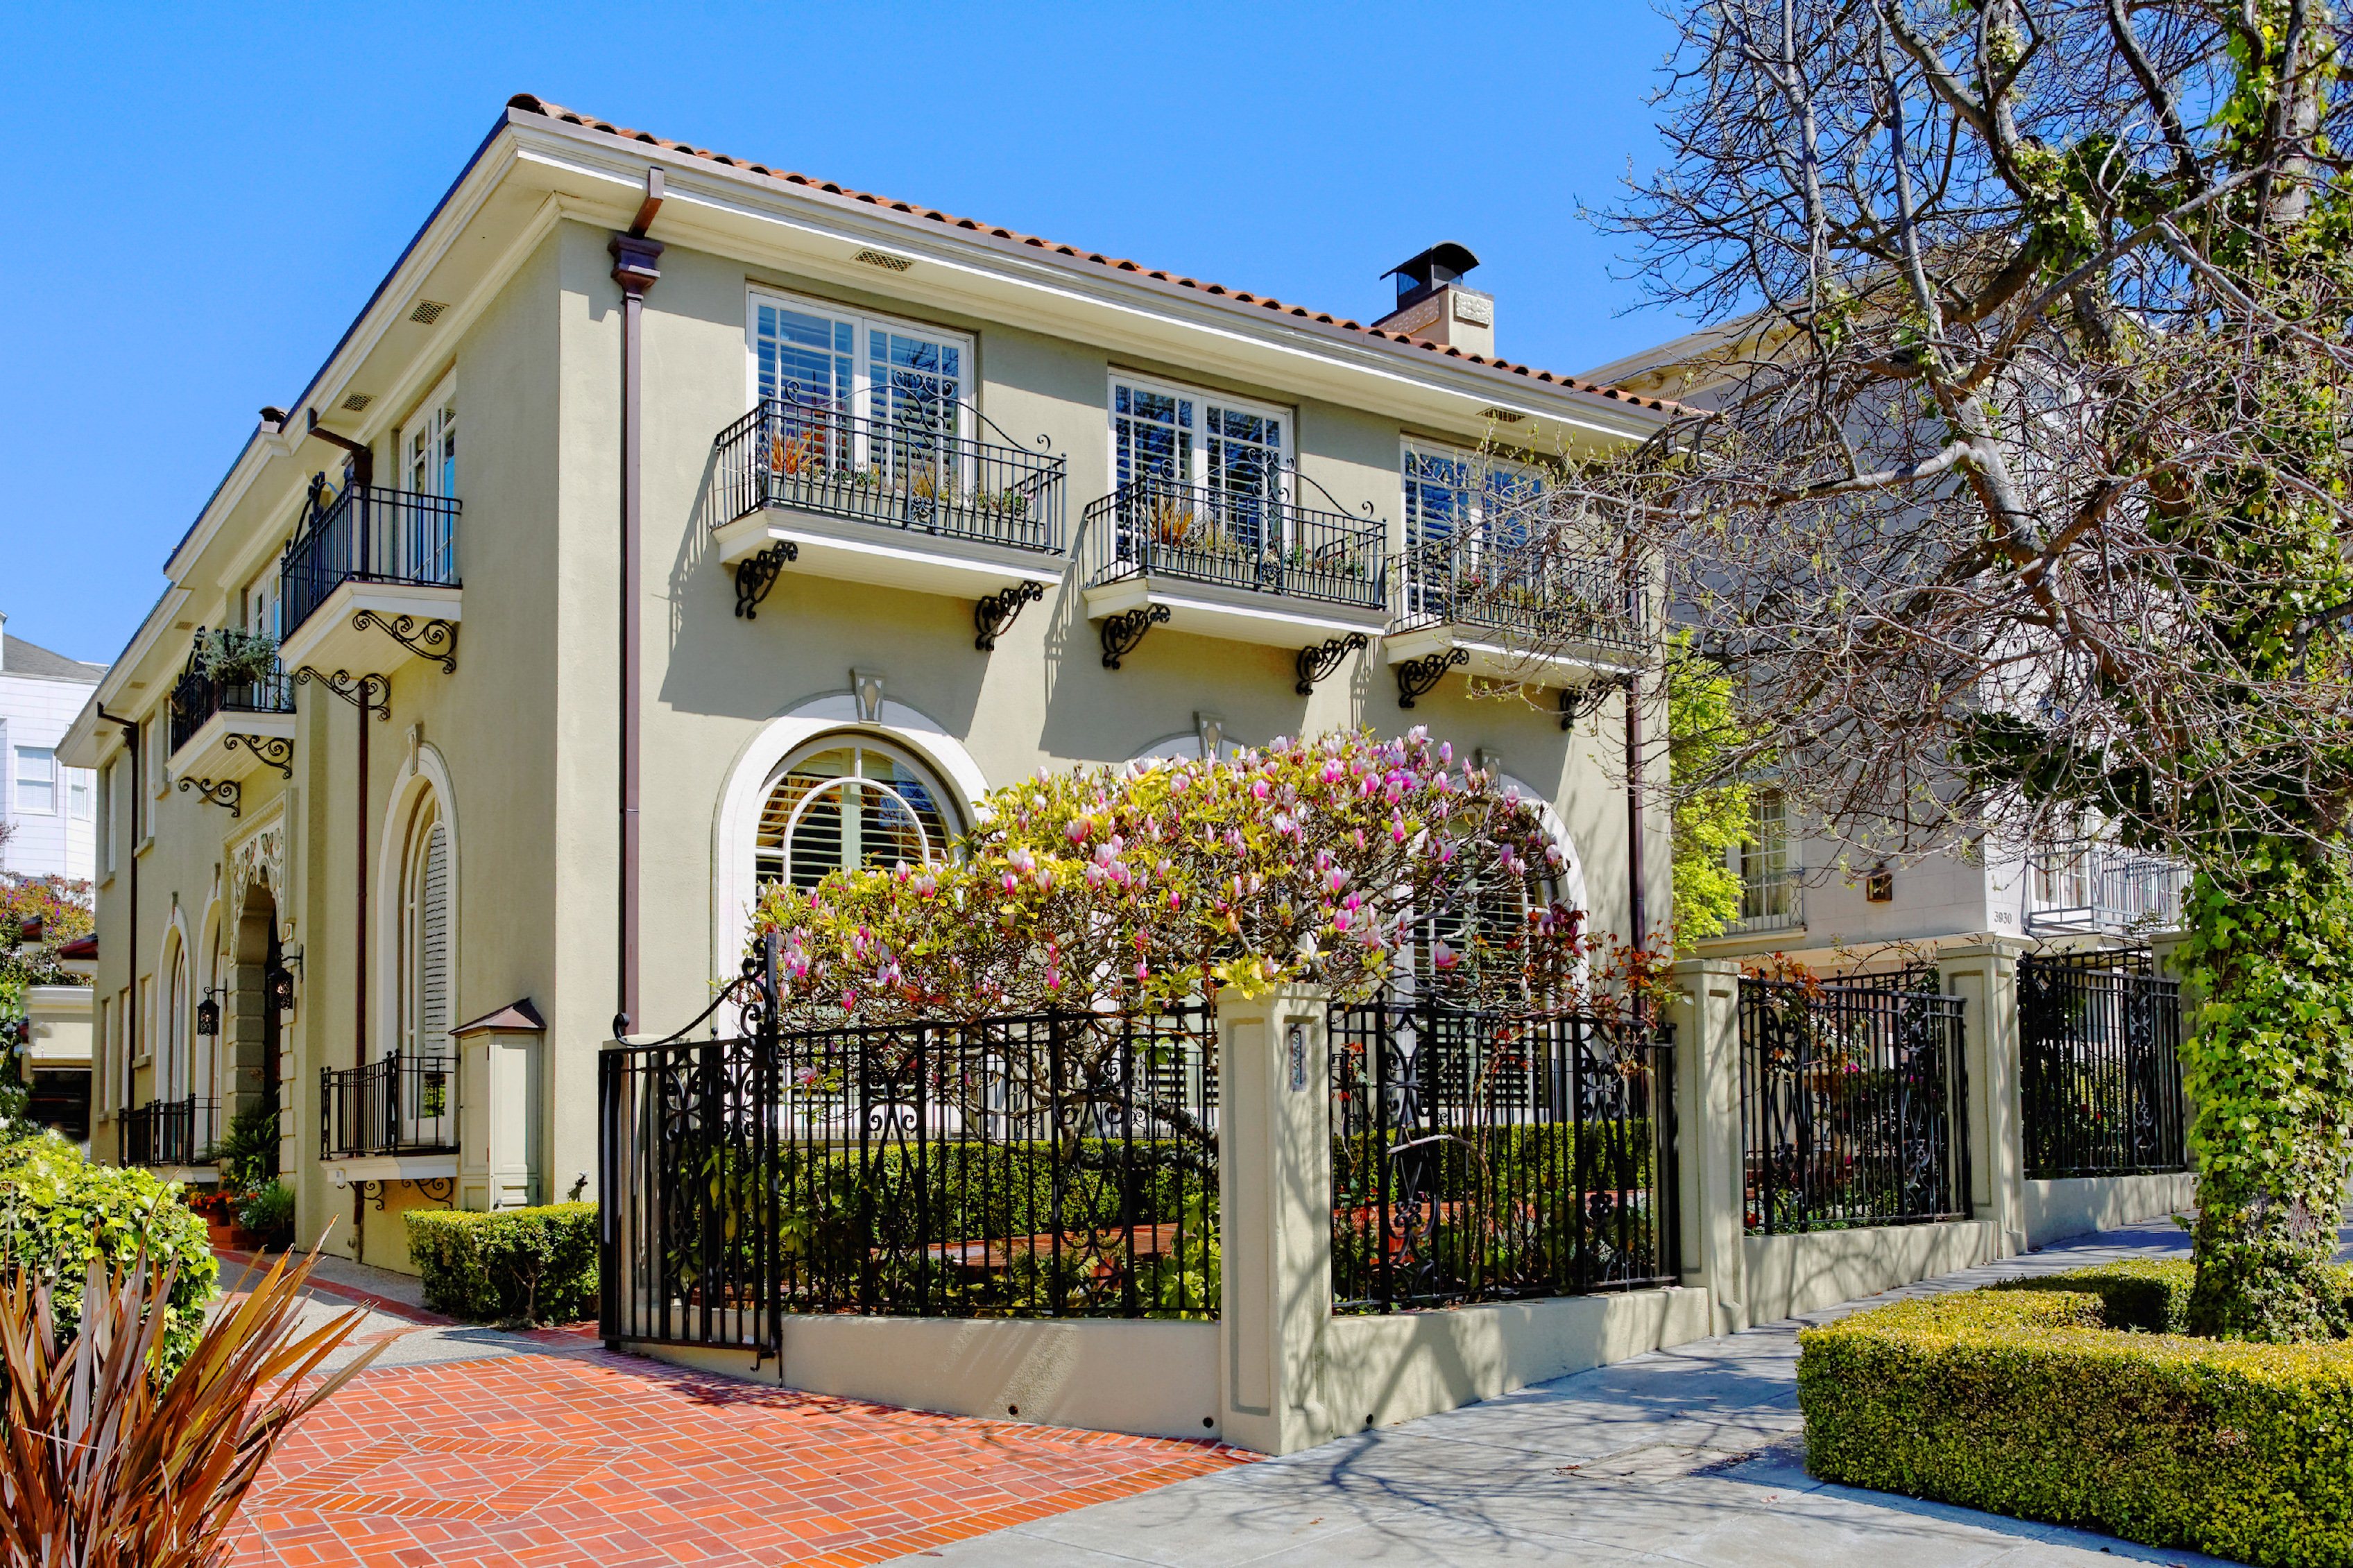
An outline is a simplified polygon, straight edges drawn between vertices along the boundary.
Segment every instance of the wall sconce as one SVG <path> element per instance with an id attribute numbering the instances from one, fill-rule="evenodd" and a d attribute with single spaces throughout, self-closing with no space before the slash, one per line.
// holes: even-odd
<path id="1" fill-rule="evenodd" d="M 197 1036 L 210 1037 L 219 1036 L 221 1021 L 221 1006 L 217 999 L 222 988 L 206 988 L 195 1010 L 195 1032 Z"/>
<path id="2" fill-rule="evenodd" d="M 1867 900 L 1875 903 L 1893 902 L 1894 893 L 1893 873 L 1883 861 L 1867 873 L 1865 880 L 1865 896 Z"/>
<path id="3" fill-rule="evenodd" d="M 268 996 L 273 1008 L 281 1013 L 292 1010 L 294 1004 L 294 978 L 291 971 L 281 963 L 269 971 L 267 977 Z"/>

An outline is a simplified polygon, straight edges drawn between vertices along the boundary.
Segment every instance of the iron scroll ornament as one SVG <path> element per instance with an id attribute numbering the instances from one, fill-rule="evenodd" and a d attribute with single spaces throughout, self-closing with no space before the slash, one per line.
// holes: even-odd
<path id="1" fill-rule="evenodd" d="M 369 672 L 354 676 L 345 669 L 338 669 L 331 674 L 307 665 L 296 669 L 293 678 L 297 684 L 309 684 L 315 681 L 343 700 L 375 714 L 379 721 L 388 721 L 390 715 L 388 697 L 390 681 L 388 677 Z"/>
<path id="2" fill-rule="evenodd" d="M 1294 689 L 1297 696 L 1311 696 L 1316 685 L 1332 674 L 1347 654 L 1364 650 L 1369 644 L 1366 634 L 1357 632 L 1327 639 L 1322 644 L 1302 647 L 1297 653 L 1295 666 L 1297 676 Z"/>
<path id="3" fill-rule="evenodd" d="M 1466 665 L 1469 661 L 1468 650 L 1456 647 L 1402 662 L 1397 666 L 1399 708 L 1409 710 L 1414 708 L 1418 700 L 1435 689 L 1450 668 Z"/>
<path id="4" fill-rule="evenodd" d="M 736 617 L 754 621 L 758 605 L 765 600 L 786 564 L 798 560 L 798 544 L 788 541 L 776 543 L 738 563 L 734 568 L 735 612 Z"/>
<path id="5" fill-rule="evenodd" d="M 293 775 L 290 761 L 293 752 L 293 742 L 289 738 L 229 731 L 222 734 L 221 741 L 224 750 L 246 749 L 265 765 L 277 768 L 283 778 L 290 780 Z"/>
<path id="6" fill-rule="evenodd" d="M 1137 607 L 1106 617 L 1102 624 L 1100 632 L 1103 668 L 1119 670 L 1124 657 L 1135 649 L 1152 626 L 1168 622 L 1172 612 L 1166 604 Z"/>
<path id="7" fill-rule="evenodd" d="M 205 803 L 223 806 L 229 810 L 233 818 L 241 818 L 241 786 L 237 781 L 225 779 L 216 781 L 183 775 L 177 782 L 179 791 L 195 790 Z"/>
<path id="8" fill-rule="evenodd" d="M 1025 605 L 1043 600 L 1046 584 L 1033 580 L 1021 583 L 980 598 L 975 605 L 976 650 L 993 651 L 998 637 L 1013 624 Z"/>
<path id="9" fill-rule="evenodd" d="M 354 614 L 352 624 L 354 630 L 379 629 L 419 658 L 440 664 L 445 674 L 454 674 L 459 627 L 454 623 L 438 618 L 421 618 L 403 613 L 389 620 L 364 607 Z"/>

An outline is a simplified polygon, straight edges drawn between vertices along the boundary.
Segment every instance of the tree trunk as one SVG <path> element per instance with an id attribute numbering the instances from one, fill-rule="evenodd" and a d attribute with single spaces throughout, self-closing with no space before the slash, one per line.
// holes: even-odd
<path id="1" fill-rule="evenodd" d="M 2189 1308 L 2189 1331 L 2212 1337 L 2282 1342 L 2343 1337 L 2348 1331 L 2348 1277 L 2332 1266 L 2344 1206 L 2353 1123 L 2353 875 L 2343 855 L 2274 844 L 2224 872 L 2202 868 L 2193 885 L 2188 915 L 2192 938 L 2185 950 L 2208 993 L 2183 1047 L 2186 1085 L 2192 1099 L 2200 1213 L 2192 1236 L 2197 1280 Z"/>

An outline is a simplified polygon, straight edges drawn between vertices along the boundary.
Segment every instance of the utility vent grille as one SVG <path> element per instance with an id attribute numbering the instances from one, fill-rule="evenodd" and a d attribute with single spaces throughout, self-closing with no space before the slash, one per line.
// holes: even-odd
<path id="1" fill-rule="evenodd" d="M 862 249 L 853 258 L 856 261 L 894 271 L 902 272 L 908 269 L 913 264 L 912 258 L 894 256 L 868 249 Z"/>
<path id="2" fill-rule="evenodd" d="M 355 413 L 363 411 L 374 401 L 373 395 L 362 393 L 353 393 L 349 395 L 342 401 L 341 407 L 344 410 Z"/>
<path id="3" fill-rule="evenodd" d="M 420 300 L 412 310 L 407 319 L 414 323 L 429 326 L 434 324 L 448 308 L 447 303 L 429 300 Z"/>
<path id="4" fill-rule="evenodd" d="M 1480 411 L 1480 417 L 1504 424 L 1517 424 L 1525 417 L 1523 414 L 1495 406 L 1490 406 Z"/>

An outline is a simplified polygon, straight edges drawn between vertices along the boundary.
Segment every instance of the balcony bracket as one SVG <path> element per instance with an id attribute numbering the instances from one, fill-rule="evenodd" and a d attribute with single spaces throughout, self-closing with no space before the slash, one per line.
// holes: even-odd
<path id="1" fill-rule="evenodd" d="M 1315 686 L 1332 674 L 1348 653 L 1361 651 L 1368 646 L 1368 637 L 1361 632 L 1328 638 L 1320 645 L 1303 647 L 1297 653 L 1295 664 L 1297 678 L 1294 688 L 1296 694 L 1303 697 L 1311 696 Z"/>
<path id="2" fill-rule="evenodd" d="M 1168 622 L 1172 613 L 1168 605 L 1156 604 L 1134 608 L 1104 618 L 1100 630 L 1103 668 L 1114 670 L 1121 669 L 1124 658 L 1138 647 L 1151 626 Z"/>
<path id="3" fill-rule="evenodd" d="M 195 790 L 205 803 L 223 806 L 230 811 L 233 818 L 241 817 L 241 786 L 237 781 L 229 779 L 216 780 L 183 776 L 176 782 L 179 791 Z"/>
<path id="4" fill-rule="evenodd" d="M 421 1198 L 429 1204 L 435 1204 L 444 1208 L 454 1209 L 454 1179 L 448 1177 L 418 1178 L 412 1183 Z"/>
<path id="5" fill-rule="evenodd" d="M 778 542 L 738 563 L 733 570 L 736 596 L 735 616 L 747 620 L 756 619 L 756 607 L 764 601 L 785 565 L 798 559 L 799 544 L 788 541 Z"/>
<path id="6" fill-rule="evenodd" d="M 1436 688 L 1448 670 L 1469 663 L 1469 652 L 1459 647 L 1453 647 L 1399 663 L 1397 667 L 1399 708 L 1409 710 L 1414 708 L 1418 700 Z"/>
<path id="7" fill-rule="evenodd" d="M 418 658 L 440 663 L 445 674 L 455 674 L 458 636 L 456 624 L 438 618 L 422 619 L 404 613 L 387 620 L 372 610 L 363 608 L 354 614 L 352 624 L 353 630 L 380 629 Z"/>
<path id="8" fill-rule="evenodd" d="M 379 721 L 387 721 L 390 716 L 388 698 L 389 677 L 366 672 L 355 677 L 346 670 L 339 669 L 330 674 L 306 665 L 295 670 L 293 678 L 298 684 L 308 684 L 314 680 L 341 699 L 375 714 Z"/>
<path id="9" fill-rule="evenodd" d="M 368 1178 L 353 1181 L 355 1201 L 372 1199 L 378 1212 L 385 1212 L 390 1183 Z"/>
<path id="10" fill-rule="evenodd" d="M 976 650 L 994 651 L 997 637 L 1013 625 L 1024 605 L 1042 600 L 1047 585 L 1036 581 L 1026 581 L 982 597 L 975 605 Z"/>
<path id="11" fill-rule="evenodd" d="M 1606 690 L 1622 683 L 1596 681 L 1583 686 L 1564 687 L 1557 694 L 1559 726 L 1563 732 L 1570 731 L 1577 721 L 1599 711 Z"/>
<path id="12" fill-rule="evenodd" d="M 293 752 L 293 741 L 283 737 L 251 734 L 230 731 L 221 735 L 220 743 L 226 751 L 247 750 L 265 765 L 277 768 L 283 778 L 290 780 L 293 775 L 290 761 Z"/>

